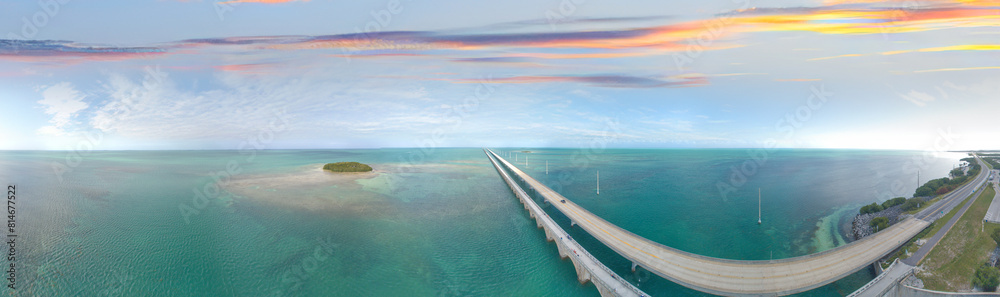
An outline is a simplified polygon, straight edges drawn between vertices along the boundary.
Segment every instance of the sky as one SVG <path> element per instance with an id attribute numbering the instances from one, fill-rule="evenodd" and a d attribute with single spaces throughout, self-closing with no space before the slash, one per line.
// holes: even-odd
<path id="1" fill-rule="evenodd" d="M 113 0 L 94 2 L 63 0 L 19 1 L 0 0 L 0 150 L 134 150 L 286 148 L 470 147 L 830 148 L 944 150 L 1000 149 L 996 118 L 1000 107 L 1000 1 L 952 0 L 858 1 L 626 1 L 574 0 L 446 1 L 419 0 L 357 1 L 291 0 Z"/>

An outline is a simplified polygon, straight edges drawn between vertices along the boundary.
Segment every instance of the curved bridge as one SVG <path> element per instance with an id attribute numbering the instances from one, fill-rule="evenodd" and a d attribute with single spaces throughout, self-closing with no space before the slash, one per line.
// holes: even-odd
<path id="1" fill-rule="evenodd" d="M 590 280 L 595 286 L 602 297 L 645 297 L 649 296 L 619 276 L 594 257 L 574 240 L 553 220 L 549 217 L 497 162 L 491 155 L 491 161 L 500 175 L 529 212 L 530 216 L 536 220 L 537 226 L 545 231 L 546 240 L 555 242 L 561 258 L 569 258 L 575 267 L 579 282 L 584 283 Z"/>
<path id="2" fill-rule="evenodd" d="M 686 252 L 651 241 L 621 228 L 593 214 L 534 179 L 490 150 L 492 156 L 520 178 L 553 206 L 588 233 L 633 263 L 681 285 L 704 292 L 721 295 L 788 295 L 812 289 L 840 279 L 876 261 L 903 244 L 930 224 L 926 221 L 911 217 L 875 234 L 843 246 L 810 255 L 784 259 L 755 261 L 714 258 Z"/>

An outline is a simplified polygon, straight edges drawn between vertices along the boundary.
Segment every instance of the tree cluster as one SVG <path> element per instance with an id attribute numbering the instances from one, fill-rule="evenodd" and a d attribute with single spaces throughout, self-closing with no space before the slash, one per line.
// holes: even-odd
<path id="1" fill-rule="evenodd" d="M 323 166 L 323 170 L 329 170 L 335 172 L 369 172 L 373 170 L 369 165 L 364 164 L 356 162 L 339 162 L 337 163 L 328 163 Z"/>
<path id="2" fill-rule="evenodd" d="M 860 210 L 860 214 L 876 213 L 894 206 L 904 204 L 908 200 L 903 197 L 896 197 L 898 198 L 893 198 L 886 201 L 881 204 L 873 203 L 869 205 L 863 206 Z"/>
<path id="3" fill-rule="evenodd" d="M 869 223 L 870 226 L 876 230 L 875 232 L 882 230 L 883 230 L 889 226 L 889 220 L 885 217 L 874 217 Z"/>

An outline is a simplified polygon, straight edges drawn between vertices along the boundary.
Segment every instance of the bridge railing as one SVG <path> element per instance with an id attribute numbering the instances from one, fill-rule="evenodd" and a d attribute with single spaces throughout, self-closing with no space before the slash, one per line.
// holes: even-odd
<path id="1" fill-rule="evenodd" d="M 497 161 L 493 159 L 496 155 L 489 155 L 493 152 L 487 151 L 492 163 L 496 166 L 501 175 L 519 198 L 527 204 L 533 213 L 535 213 L 536 219 L 543 220 L 543 223 L 557 236 L 556 240 L 566 240 L 568 245 L 572 245 L 572 250 L 577 251 L 576 255 L 585 257 L 595 264 L 592 266 L 584 263 L 580 263 L 591 275 L 590 281 L 599 283 L 606 288 L 614 288 L 621 287 L 614 284 L 607 283 L 603 278 L 597 277 L 592 268 L 594 266 L 600 269 L 614 279 L 618 280 L 618 284 L 629 290 L 637 296 L 650 296 L 619 276 L 571 238 L 566 231 L 556 224 L 554 220 L 535 203 L 530 195 L 520 187 L 506 171 L 505 166 L 501 166 Z"/>
<path id="2" fill-rule="evenodd" d="M 886 275 L 890 274 L 889 272 L 896 266 L 899 261 L 898 258 L 893 261 L 893 263 L 880 274 L 874 278 L 874 279 L 855 291 L 851 294 L 846 297 L 854 297 L 858 296 L 882 280 Z M 877 294 L 880 296 L 885 293 L 884 291 Z M 894 286 L 890 286 L 887 288 L 891 288 Z"/>

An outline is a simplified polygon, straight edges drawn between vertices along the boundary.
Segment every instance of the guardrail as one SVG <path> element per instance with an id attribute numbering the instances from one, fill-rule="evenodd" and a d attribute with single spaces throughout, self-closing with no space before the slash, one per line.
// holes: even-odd
<path id="1" fill-rule="evenodd" d="M 874 278 L 874 279 L 855 291 L 846 297 L 854 297 L 864 292 L 875 284 L 882 280 L 896 265 L 899 261 L 898 257 L 893 262 L 888 268 L 884 270 L 885 271 Z M 884 289 L 883 292 L 878 293 L 879 297 L 887 291 Z M 892 286 L 889 287 L 891 290 Z"/>
<path id="2" fill-rule="evenodd" d="M 565 240 L 568 247 L 575 251 L 577 256 L 582 256 L 587 258 L 593 262 L 593 266 L 587 264 L 583 262 L 579 263 L 591 274 L 590 281 L 600 283 L 603 287 L 611 289 L 619 287 L 624 287 L 633 293 L 637 296 L 649 296 L 619 276 L 571 238 L 553 219 L 532 200 L 531 196 L 526 193 L 506 171 L 505 166 L 501 166 L 494 158 L 495 154 L 488 150 L 485 150 L 488 156 L 501 176 L 514 192 L 516 196 L 526 204 L 534 214 L 537 220 L 542 220 L 542 222 L 552 233 L 556 235 L 557 240 Z M 594 266 L 609 275 L 619 282 L 617 286 L 606 282 L 593 271 Z"/>

